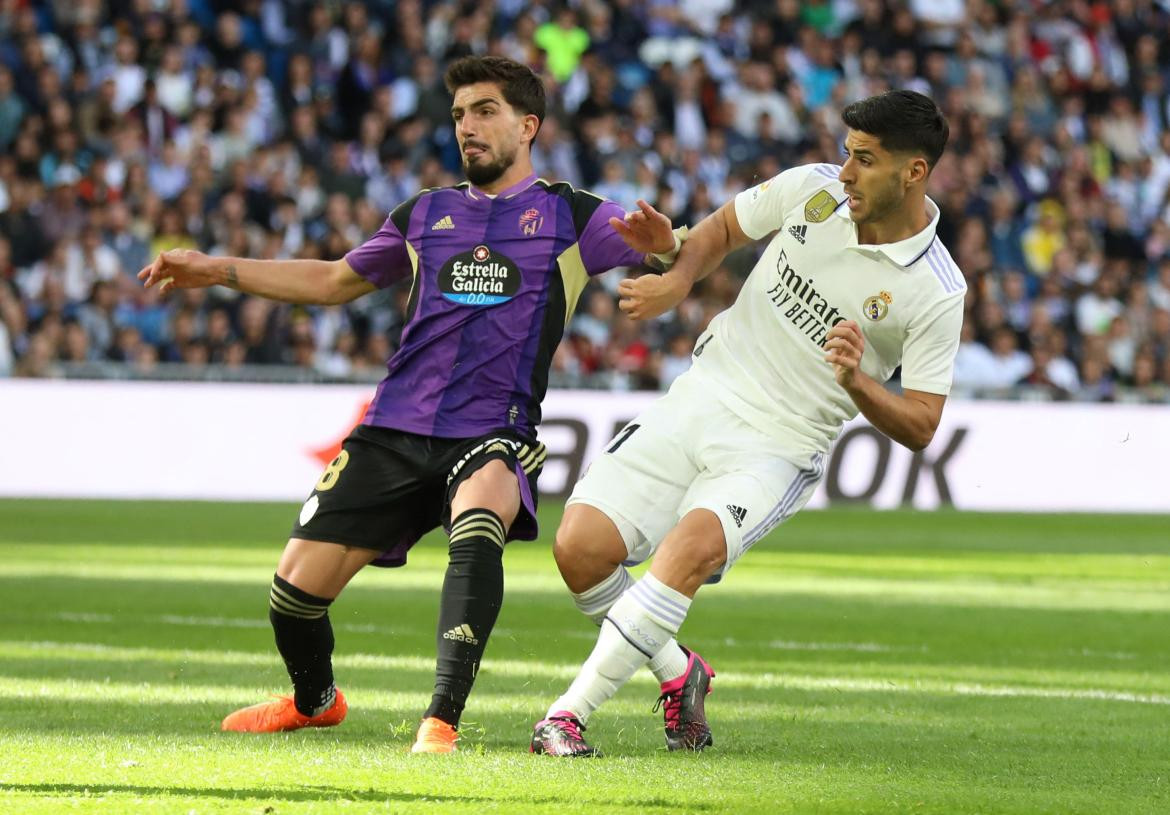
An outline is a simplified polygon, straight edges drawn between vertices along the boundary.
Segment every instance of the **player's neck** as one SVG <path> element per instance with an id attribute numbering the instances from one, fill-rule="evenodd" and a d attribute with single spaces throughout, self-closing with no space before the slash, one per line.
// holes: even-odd
<path id="1" fill-rule="evenodd" d="M 932 219 L 927 209 L 924 193 L 914 196 L 908 196 L 905 205 L 884 218 L 858 225 L 858 243 L 866 245 L 874 245 L 896 243 L 916 235 L 928 226 Z"/>
<path id="2" fill-rule="evenodd" d="M 530 157 L 518 158 L 496 181 L 483 185 L 474 185 L 476 190 L 491 196 L 496 196 L 508 190 L 530 176 L 534 173 Z"/>

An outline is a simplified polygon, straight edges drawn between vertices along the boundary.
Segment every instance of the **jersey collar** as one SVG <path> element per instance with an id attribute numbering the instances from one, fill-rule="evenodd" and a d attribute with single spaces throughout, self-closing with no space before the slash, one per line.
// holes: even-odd
<path id="1" fill-rule="evenodd" d="M 534 184 L 538 179 L 537 173 L 532 173 L 527 177 L 497 194 L 491 194 L 477 188 L 468 182 L 467 187 L 467 192 L 468 196 L 475 200 L 486 199 L 505 199 L 510 198 L 522 192 Z"/>
<path id="2" fill-rule="evenodd" d="M 918 233 L 900 241 L 882 244 L 855 244 L 856 249 L 879 253 L 903 268 L 910 267 L 924 256 L 933 243 L 940 217 L 940 210 L 933 200 L 926 196 L 927 211 L 931 214 L 931 220 L 927 226 Z M 835 211 L 837 215 L 851 221 L 848 208 L 842 205 Z M 856 225 L 854 225 L 854 233 L 856 236 Z"/>

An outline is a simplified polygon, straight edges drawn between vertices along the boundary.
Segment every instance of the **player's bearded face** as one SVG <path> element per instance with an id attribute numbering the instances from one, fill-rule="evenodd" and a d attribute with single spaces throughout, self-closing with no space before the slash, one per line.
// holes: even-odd
<path id="1" fill-rule="evenodd" d="M 882 149 L 878 140 L 867 134 L 857 134 L 852 131 L 846 141 L 846 148 L 856 153 L 848 159 L 840 177 L 849 196 L 849 214 L 855 223 L 862 224 L 881 220 L 895 212 L 902 206 L 907 191 L 903 182 L 904 162 L 898 157 Z"/>
<path id="2" fill-rule="evenodd" d="M 518 148 L 516 144 L 493 147 L 486 142 L 477 139 L 472 142 L 472 150 L 469 156 L 466 142 L 463 148 L 463 166 L 467 179 L 476 186 L 488 185 L 499 179 L 511 166 L 515 161 Z"/>
<path id="3" fill-rule="evenodd" d="M 867 179 L 866 189 L 860 210 L 853 213 L 857 223 L 862 223 L 881 220 L 901 207 L 905 194 L 900 169 L 892 169 L 876 178 Z"/>
<path id="4" fill-rule="evenodd" d="M 477 186 L 489 185 L 501 178 L 515 162 L 521 140 L 520 134 L 523 127 L 523 118 L 505 100 L 499 87 L 492 83 L 478 83 L 457 89 L 452 110 L 466 178 Z"/>

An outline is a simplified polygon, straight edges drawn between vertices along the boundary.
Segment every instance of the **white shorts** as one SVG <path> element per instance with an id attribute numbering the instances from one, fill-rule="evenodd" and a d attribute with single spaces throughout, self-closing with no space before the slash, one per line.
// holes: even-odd
<path id="1" fill-rule="evenodd" d="M 622 430 L 593 463 L 573 491 L 566 504 L 582 503 L 597 507 L 615 523 L 626 545 L 629 566 L 649 559 L 667 533 L 691 510 L 708 509 L 720 518 L 727 546 L 727 561 L 722 570 L 707 582 L 717 582 L 731 565 L 757 541 L 807 503 L 823 473 L 823 455 L 817 454 L 801 466 L 781 456 L 778 443 L 740 418 L 684 375 L 674 383 L 670 391 Z"/>

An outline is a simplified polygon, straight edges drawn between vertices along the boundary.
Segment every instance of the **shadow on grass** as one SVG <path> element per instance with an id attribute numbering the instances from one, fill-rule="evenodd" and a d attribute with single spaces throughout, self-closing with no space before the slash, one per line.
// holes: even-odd
<path id="1" fill-rule="evenodd" d="M 210 736 L 235 740 L 239 734 L 221 734 L 220 724 L 225 715 L 242 705 L 231 703 L 194 702 L 103 702 L 95 700 L 69 700 L 67 713 L 61 714 L 59 705 L 51 700 L 29 700 L 20 707 L 0 703 L 6 734 L 26 733 L 30 738 L 43 739 L 48 737 L 94 735 Z M 386 729 L 389 724 L 417 720 L 424 705 L 395 707 L 352 712 L 344 727 L 325 730 L 311 728 L 293 733 L 267 734 L 274 738 L 293 743 L 325 740 L 341 744 L 368 743 L 372 740 L 389 740 L 392 736 Z"/>
<path id="2" fill-rule="evenodd" d="M 259 686 L 270 685 L 273 691 L 285 692 L 289 683 L 278 654 L 272 653 L 269 665 L 241 665 L 226 661 L 182 662 L 147 656 L 138 661 L 110 658 L 75 660 L 65 657 L 54 657 L 46 650 L 48 658 L 38 655 L 34 658 L 9 658 L 0 668 L 0 678 L 18 680 L 51 679 L 87 682 L 149 683 L 164 687 L 179 688 L 185 684 L 207 687 L 235 687 L 252 684 Z M 396 666 L 392 668 L 343 665 L 335 669 L 338 684 L 349 694 L 352 690 L 377 691 L 430 692 L 434 682 L 434 668 Z M 527 692 L 524 687 L 501 680 L 493 691 L 503 694 Z M 476 689 L 487 686 L 485 682 L 480 682 Z"/>
<path id="3" fill-rule="evenodd" d="M 197 798 L 214 798 L 234 801 L 257 800 L 312 801 L 413 802 L 420 801 L 457 804 L 495 804 L 512 802 L 527 805 L 577 803 L 579 799 L 570 799 L 571 792 L 561 796 L 494 796 L 417 794 L 387 791 L 370 788 L 362 790 L 312 786 L 263 788 L 172 787 L 98 783 L 90 785 L 57 783 L 21 784 L 0 783 L 0 791 L 25 793 L 50 797 L 72 797 L 111 794 L 120 794 L 140 796 L 181 796 Z M 610 802 L 641 810 L 675 810 L 679 806 L 676 800 L 657 798 L 634 798 Z M 687 804 L 689 810 L 710 811 L 712 806 L 692 801 Z"/>

